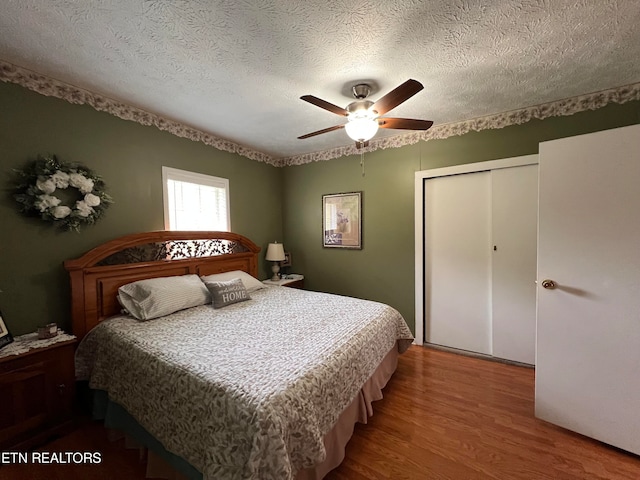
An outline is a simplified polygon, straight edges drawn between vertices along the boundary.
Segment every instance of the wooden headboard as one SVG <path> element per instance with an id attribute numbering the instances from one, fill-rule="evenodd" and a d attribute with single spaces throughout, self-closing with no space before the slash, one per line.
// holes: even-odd
<path id="1" fill-rule="evenodd" d="M 206 275 L 241 269 L 257 278 L 259 247 L 246 237 L 228 232 L 171 231 L 155 231 L 129 235 L 115 239 L 94 248 L 78 259 L 64 261 L 64 267 L 70 273 L 72 321 L 73 334 L 80 339 L 90 330 L 107 317 L 117 314 L 121 308 L 116 298 L 118 289 L 121 285 L 135 281 L 149 278 L 189 274 Z"/>

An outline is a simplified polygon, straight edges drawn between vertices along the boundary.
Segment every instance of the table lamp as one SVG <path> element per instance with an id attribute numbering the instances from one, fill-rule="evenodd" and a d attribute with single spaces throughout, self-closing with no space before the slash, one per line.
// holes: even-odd
<path id="1" fill-rule="evenodd" d="M 285 256 L 283 244 L 275 242 L 268 245 L 266 256 L 266 261 L 273 261 L 272 269 L 273 275 L 271 279 L 273 281 L 278 281 L 279 277 L 278 275 L 280 268 L 279 262 L 285 260 Z"/>

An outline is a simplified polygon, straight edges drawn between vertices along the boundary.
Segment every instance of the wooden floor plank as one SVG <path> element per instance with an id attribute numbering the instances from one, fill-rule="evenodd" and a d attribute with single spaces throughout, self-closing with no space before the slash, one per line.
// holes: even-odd
<path id="1" fill-rule="evenodd" d="M 367 425 L 357 425 L 343 464 L 328 475 L 327 480 L 640 480 L 640 457 L 622 451 L 534 418 L 534 370 L 412 345 L 399 359 L 398 369 L 384 391 L 384 399 L 374 404 L 374 414 Z M 101 451 L 104 461 L 100 466 L 0 465 L 0 480 L 45 479 L 56 480 L 93 479 L 142 480 L 145 472 L 136 451 L 126 450 L 120 443 L 110 443 L 103 428 L 94 422 L 86 422 L 75 431 L 43 447 L 44 451 Z"/>

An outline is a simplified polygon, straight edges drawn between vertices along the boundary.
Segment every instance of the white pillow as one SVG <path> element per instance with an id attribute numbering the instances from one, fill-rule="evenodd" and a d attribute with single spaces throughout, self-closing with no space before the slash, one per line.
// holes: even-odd
<path id="1" fill-rule="evenodd" d="M 164 277 L 142 280 L 121 286 L 118 290 L 118 302 L 138 320 L 147 320 L 167 315 L 183 309 L 206 304 L 211 302 L 211 296 L 208 290 L 197 275 L 192 274 L 179 276 Z"/>
<path id="2" fill-rule="evenodd" d="M 267 287 L 263 283 L 244 271 L 237 270 L 233 271 L 210 275 L 201 277 L 203 282 L 222 282 L 231 280 L 237 278 L 241 279 L 248 293 Z"/>

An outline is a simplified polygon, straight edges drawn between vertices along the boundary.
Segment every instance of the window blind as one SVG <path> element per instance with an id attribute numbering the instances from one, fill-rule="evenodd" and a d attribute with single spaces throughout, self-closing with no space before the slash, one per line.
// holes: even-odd
<path id="1" fill-rule="evenodd" d="M 169 218 L 166 227 L 170 230 L 200 230 L 229 231 L 228 180 L 189 172 L 180 171 L 176 172 L 163 166 L 163 176 L 165 176 L 165 213 Z"/>

